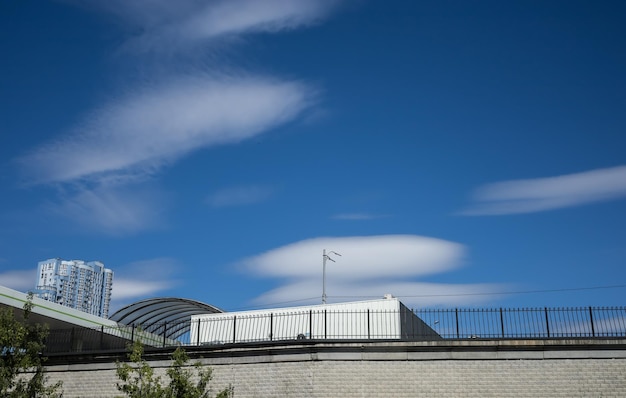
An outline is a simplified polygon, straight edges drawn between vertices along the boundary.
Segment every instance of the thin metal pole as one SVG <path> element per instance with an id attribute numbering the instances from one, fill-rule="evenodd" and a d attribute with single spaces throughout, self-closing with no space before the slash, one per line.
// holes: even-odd
<path id="1" fill-rule="evenodd" d="M 323 249 L 323 289 L 322 300 L 322 304 L 326 304 L 326 298 L 327 300 L 326 291 L 326 264 L 327 260 L 331 260 L 329 261 L 336 262 L 330 257 L 330 253 L 335 255 L 340 256 L 342 255 L 334 251 L 329 251 L 328 255 L 325 249 Z"/>
<path id="2" fill-rule="evenodd" d="M 324 248 L 323 253 L 323 286 L 322 303 L 325 304 L 326 304 L 326 264 L 327 258 L 326 251 Z"/>
<path id="3" fill-rule="evenodd" d="M 595 337 L 595 330 L 593 316 L 593 311 L 591 305 L 589 308 L 589 313 L 590 321 L 591 325 L 592 337 Z"/>
<path id="4" fill-rule="evenodd" d="M 200 345 L 201 331 L 201 325 L 202 319 L 198 319 L 197 336 L 197 340 L 196 345 L 198 346 Z"/>
<path id="5" fill-rule="evenodd" d="M 545 320 L 546 324 L 547 337 L 548 337 L 549 339 L 550 335 L 549 318 L 548 311 L 547 307 L 544 307 Z"/>

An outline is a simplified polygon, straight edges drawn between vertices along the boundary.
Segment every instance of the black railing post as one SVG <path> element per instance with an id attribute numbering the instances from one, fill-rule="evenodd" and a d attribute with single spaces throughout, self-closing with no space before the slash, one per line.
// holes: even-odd
<path id="1" fill-rule="evenodd" d="M 458 308 L 456 308 L 455 311 L 456 325 L 456 329 L 457 339 L 460 338 L 459 327 L 458 310 Z"/>
<path id="2" fill-rule="evenodd" d="M 370 338 L 370 311 L 371 310 L 367 309 L 367 335 L 368 341 Z"/>
<path id="3" fill-rule="evenodd" d="M 234 316 L 233 319 L 233 343 L 237 342 L 236 341 L 236 316 Z"/>
<path id="4" fill-rule="evenodd" d="M 200 344 L 201 329 L 201 325 L 202 319 L 198 318 L 197 334 L 197 338 L 196 345 L 199 346 Z"/>
<path id="5" fill-rule="evenodd" d="M 547 307 L 544 307 L 545 318 L 547 334 L 548 339 L 550 337 L 550 333 L 549 320 L 548 311 Z"/>
<path id="6" fill-rule="evenodd" d="M 163 327 L 163 347 L 167 346 L 166 345 L 166 341 L 167 327 L 167 322 L 164 322 Z"/>
<path id="7" fill-rule="evenodd" d="M 503 317 L 503 310 L 504 309 L 500 308 L 500 313 L 501 331 L 501 335 L 503 339 L 505 336 L 505 331 Z"/>
<path id="8" fill-rule="evenodd" d="M 133 325 L 135 324 L 131 325 L 131 342 L 132 342 L 136 341 L 134 339 L 135 329 L 135 325 Z"/>
<path id="9" fill-rule="evenodd" d="M 313 331 L 312 333 L 313 323 L 312 310 L 309 310 L 309 339 L 312 339 L 313 337 Z"/>
<path id="10" fill-rule="evenodd" d="M 324 339 L 327 339 L 327 311 L 325 308 L 324 313 Z"/>
<path id="11" fill-rule="evenodd" d="M 591 305 L 589 308 L 589 313 L 590 321 L 591 325 L 592 337 L 595 337 L 595 328 L 594 326 L 593 313 Z"/>

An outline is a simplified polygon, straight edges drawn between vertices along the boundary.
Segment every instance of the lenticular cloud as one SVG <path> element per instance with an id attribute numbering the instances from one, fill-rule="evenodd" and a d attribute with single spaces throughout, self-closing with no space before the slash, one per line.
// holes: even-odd
<path id="1" fill-rule="evenodd" d="M 201 45 L 214 44 L 227 37 L 262 32 L 279 32 L 313 24 L 325 17 L 340 3 L 335 0 L 218 0 L 207 1 L 185 0 L 170 1 L 156 0 L 137 0 L 133 1 L 119 0 L 98 1 L 90 0 L 91 6 L 115 15 L 141 34 L 130 38 L 123 46 L 125 50 L 138 53 L 155 52 L 153 53 L 188 52 Z"/>
<path id="2" fill-rule="evenodd" d="M 500 287 L 490 284 L 450 284 L 417 282 L 415 278 L 451 271 L 462 266 L 465 255 L 465 247 L 457 243 L 425 236 L 407 235 L 381 235 L 375 236 L 330 237 L 310 239 L 290 244 L 244 260 L 242 264 L 247 271 L 257 276 L 285 279 L 284 284 L 259 296 L 255 302 L 268 306 L 279 305 L 283 303 L 319 304 L 322 293 L 323 250 L 335 261 L 326 261 L 326 283 L 329 302 L 376 298 L 388 293 L 401 298 L 406 305 L 447 305 L 483 301 L 488 297 L 481 294 L 491 291 L 497 291 Z"/>
<path id="3" fill-rule="evenodd" d="M 498 286 L 481 284 L 443 284 L 416 282 L 415 278 L 448 271 L 461 267 L 465 256 L 465 248 L 457 243 L 429 237 L 410 235 L 382 235 L 380 236 L 330 237 L 310 239 L 287 245 L 244 260 L 242 264 L 247 271 L 257 276 L 284 279 L 286 283 L 261 295 L 256 301 L 261 304 L 271 305 L 289 302 L 318 303 L 322 293 L 323 251 L 327 250 L 334 262 L 327 261 L 326 268 L 329 301 L 345 301 L 363 298 L 381 297 L 388 293 L 401 297 L 406 304 L 428 305 L 459 303 L 459 296 L 471 294 L 471 300 L 466 297 L 462 297 L 463 303 L 485 300 L 487 296 L 481 293 L 498 290 Z"/>
<path id="4" fill-rule="evenodd" d="M 414 276 L 425 275 L 457 268 L 461 265 L 465 249 L 460 244 L 433 238 L 410 235 L 385 235 L 377 236 L 322 238 L 309 239 L 278 248 L 257 256 L 244 260 L 244 265 L 258 275 L 277 277 L 300 278 L 320 275 L 323 249 L 339 252 L 342 257 L 337 257 L 332 271 L 335 278 L 348 279 L 395 278 L 405 276 Z"/>
<path id="5" fill-rule="evenodd" d="M 543 178 L 506 181 L 490 184 L 479 188 L 475 194 L 476 202 L 468 209 L 461 213 L 465 215 L 496 215 L 530 213 L 582 205 L 590 203 L 611 200 L 626 197 L 626 165 L 611 168 L 599 169 L 579 173 Z"/>
<path id="6" fill-rule="evenodd" d="M 116 173 L 148 173 L 196 149 L 230 143 L 236 143 L 262 133 L 294 118 L 310 105 L 314 96 L 312 91 L 300 83 L 260 78 L 226 79 L 216 79 L 208 77 L 196 78 L 175 81 L 164 85 L 148 88 L 103 107 L 70 134 L 62 139 L 42 146 L 23 158 L 22 163 L 32 179 L 38 182 L 62 182 L 80 179 L 102 179 Z"/>

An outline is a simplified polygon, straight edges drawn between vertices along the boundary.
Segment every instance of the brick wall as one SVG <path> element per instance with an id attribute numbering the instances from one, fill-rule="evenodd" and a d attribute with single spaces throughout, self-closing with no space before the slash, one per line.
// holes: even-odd
<path id="1" fill-rule="evenodd" d="M 583 342 L 549 345 L 542 341 L 533 343 L 467 342 L 428 344 L 411 343 L 319 344 L 224 349 L 190 353 L 214 369 L 213 387 L 216 391 L 232 383 L 235 389 L 235 397 L 522 397 L 626 397 L 626 344 L 622 343 Z M 84 397 L 112 397 L 117 395 L 114 362 L 94 363 L 73 363 L 69 359 L 67 364 L 49 366 L 50 381 L 63 380 L 65 398 Z M 159 374 L 163 373 L 169 361 L 155 360 L 152 364 Z"/>

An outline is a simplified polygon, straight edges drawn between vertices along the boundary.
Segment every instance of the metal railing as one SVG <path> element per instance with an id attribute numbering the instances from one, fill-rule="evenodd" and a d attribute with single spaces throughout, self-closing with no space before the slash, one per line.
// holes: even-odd
<path id="1" fill-rule="evenodd" d="M 580 307 L 576 308 L 566 308 L 480 309 L 415 310 L 415 314 L 428 324 L 433 326 L 440 336 L 446 339 L 482 338 L 493 339 L 550 338 L 584 338 L 607 337 L 626 337 L 626 307 Z"/>
<path id="2" fill-rule="evenodd" d="M 107 326 L 102 326 L 98 328 L 85 328 L 53 329 L 49 330 L 45 344 L 47 354 L 56 353 L 86 352 L 101 351 L 117 351 L 126 349 L 129 343 L 138 340 L 148 347 L 163 347 L 181 345 L 180 341 L 169 338 L 164 335 L 159 335 L 145 330 L 139 326 L 122 326 L 115 327 Z"/>
<path id="3" fill-rule="evenodd" d="M 499 308 L 477 309 L 430 309 L 390 311 L 369 310 L 365 311 L 306 310 L 287 313 L 238 314 L 222 313 L 177 323 L 123 326 L 114 328 L 104 326 L 98 329 L 51 329 L 47 341 L 47 353 L 61 353 L 118 350 L 126 348 L 128 342 L 139 339 L 148 346 L 153 347 L 213 345 L 258 342 L 310 340 L 400 340 L 417 341 L 477 339 L 561 339 L 584 338 L 626 338 L 626 307 L 579 307 L 575 308 L 529 308 L 517 309 Z"/>

